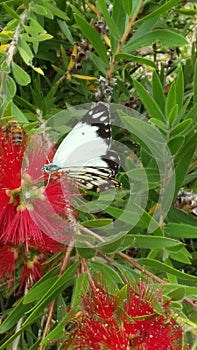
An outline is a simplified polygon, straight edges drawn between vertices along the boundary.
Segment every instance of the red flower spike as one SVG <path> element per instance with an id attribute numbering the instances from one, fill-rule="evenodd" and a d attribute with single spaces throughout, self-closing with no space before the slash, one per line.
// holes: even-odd
<path id="1" fill-rule="evenodd" d="M 7 246 L 0 248 L 0 279 L 6 280 L 8 277 L 8 287 L 10 287 L 13 278 L 14 281 L 15 277 L 15 273 L 16 261 L 18 259 L 19 255 L 19 249 L 16 247 Z"/>
<path id="2" fill-rule="evenodd" d="M 83 298 L 81 308 L 82 308 L 83 320 L 76 329 L 72 332 L 67 344 L 71 345 L 73 350 L 132 350 L 184 350 L 189 349 L 187 344 L 183 349 L 182 342 L 183 332 L 180 326 L 176 323 L 176 319 L 172 318 L 168 304 L 161 305 L 161 291 L 154 291 L 144 284 L 138 284 L 134 287 L 128 285 L 128 293 L 127 300 L 124 300 L 121 306 L 119 298 L 109 295 L 106 289 L 101 286 L 99 287 L 95 281 L 96 288 L 92 285 L 87 293 Z M 154 308 L 159 302 L 163 314 L 158 314 Z M 120 308 L 123 311 L 120 313 Z"/>
<path id="3" fill-rule="evenodd" d="M 21 282 L 19 287 L 19 291 L 21 291 L 23 287 L 28 286 L 28 288 L 31 288 L 34 283 L 39 280 L 42 276 L 42 264 L 44 260 L 39 258 L 36 254 L 34 257 L 26 261 L 25 264 L 21 279 Z"/>
<path id="4" fill-rule="evenodd" d="M 29 242 L 37 242 L 40 249 L 46 240 L 46 233 L 51 238 L 48 240 L 49 246 L 57 248 L 53 243 L 54 240 L 60 243 L 68 244 L 72 238 L 72 234 L 69 223 L 67 219 L 72 211 L 72 205 L 70 200 L 75 194 L 70 180 L 65 179 L 63 192 L 60 175 L 52 175 L 49 182 L 45 188 L 44 183 L 44 177 L 42 171 L 42 166 L 46 161 L 44 151 L 45 146 L 41 147 L 41 137 L 37 136 L 32 142 L 24 158 L 27 164 L 23 163 L 24 150 L 24 144 L 14 146 L 8 136 L 0 129 L 0 148 L 1 152 L 0 159 L 0 191 L 2 195 L 2 200 L 0 204 L 0 242 L 4 244 L 16 245 L 25 243 L 28 252 Z M 62 251 L 62 246 L 59 250 Z"/>

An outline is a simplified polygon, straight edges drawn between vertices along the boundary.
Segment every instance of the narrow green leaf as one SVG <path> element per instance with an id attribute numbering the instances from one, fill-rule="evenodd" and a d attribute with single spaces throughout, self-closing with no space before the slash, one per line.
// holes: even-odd
<path id="1" fill-rule="evenodd" d="M 165 112 L 165 100 L 166 100 L 164 92 L 164 88 L 161 83 L 161 81 L 157 73 L 156 74 L 156 70 L 153 71 L 152 80 L 152 87 L 153 97 L 155 101 L 163 113 Z"/>
<path id="2" fill-rule="evenodd" d="M 40 299 L 49 289 L 57 279 L 57 276 L 55 276 L 53 277 L 43 281 L 44 282 L 40 283 L 32 288 L 24 298 L 23 304 L 28 304 Z"/>
<path id="3" fill-rule="evenodd" d="M 131 247 L 133 246 L 144 249 L 156 249 L 160 250 L 165 249 L 170 247 L 179 246 L 179 247 L 183 246 L 183 243 L 181 243 L 177 240 L 169 238 L 157 236 L 147 235 L 140 235 L 128 234 L 130 235 L 126 235 L 122 243 L 123 246 Z"/>
<path id="4" fill-rule="evenodd" d="M 158 20 L 158 18 L 156 15 L 155 17 L 148 19 L 142 23 L 140 23 L 138 28 L 137 29 L 133 34 L 133 40 L 135 40 L 142 37 L 145 33 L 150 32 L 152 31 L 156 24 Z"/>
<path id="5" fill-rule="evenodd" d="M 43 3 L 46 8 L 50 10 L 52 14 L 66 21 L 69 21 L 69 19 L 65 12 L 61 10 L 58 6 L 56 6 L 50 2 L 46 1 L 43 2 Z"/>
<path id="6" fill-rule="evenodd" d="M 155 63 L 152 61 L 138 56 L 130 55 L 132 54 L 121 53 L 117 53 L 119 54 L 115 55 L 115 61 L 124 60 L 126 60 L 139 63 L 145 65 L 155 68 L 156 68 Z"/>
<path id="7" fill-rule="evenodd" d="M 4 334 L 15 325 L 16 325 L 20 318 L 24 316 L 24 313 L 28 310 L 29 306 L 30 305 L 24 305 L 23 302 L 23 298 L 22 298 L 16 303 L 18 304 L 14 307 L 12 309 L 8 316 L 5 320 L 0 326 L 0 334 Z"/>
<path id="8" fill-rule="evenodd" d="M 16 84 L 14 80 L 8 75 L 7 74 L 4 84 L 3 88 L 4 92 L 3 90 L 5 96 L 9 99 L 13 98 L 15 96 L 16 92 Z"/>
<path id="9" fill-rule="evenodd" d="M 175 136 L 175 137 L 171 139 L 168 143 L 168 146 L 172 155 L 176 154 L 180 149 L 183 145 L 185 140 L 185 137 L 183 136 Z"/>
<path id="10" fill-rule="evenodd" d="M 99 220 L 94 219 L 83 222 L 83 226 L 91 228 L 95 228 L 102 227 L 108 225 L 112 223 L 112 219 L 107 219 L 107 218 L 105 219 L 97 219 Z"/>
<path id="11" fill-rule="evenodd" d="M 116 285 L 117 284 L 121 283 L 122 285 L 123 281 L 119 274 L 111 267 L 104 263 L 90 261 L 89 266 L 91 269 L 92 274 L 97 278 L 98 277 L 100 283 L 101 279 L 100 281 L 101 277 L 109 293 L 113 293 L 114 295 L 114 289 Z"/>
<path id="12" fill-rule="evenodd" d="M 112 254 L 117 252 L 120 251 L 120 247 L 123 239 L 124 239 L 122 235 L 120 236 L 122 237 L 118 237 L 114 239 L 113 236 L 105 243 L 103 243 L 99 244 L 99 249 L 101 249 L 104 253 L 108 254 Z"/>
<path id="13" fill-rule="evenodd" d="M 195 283 L 197 282 L 197 276 L 192 275 L 185 273 L 182 272 L 168 265 L 157 260 L 144 258 L 136 260 L 141 264 L 142 264 L 146 266 L 150 266 L 153 270 L 164 273 L 169 273 L 175 276 L 181 280 L 189 281 Z"/>
<path id="14" fill-rule="evenodd" d="M 155 126 L 159 127 L 159 129 L 163 130 L 166 134 L 167 132 L 167 125 L 162 121 L 158 119 L 154 118 L 150 118 L 150 122 L 154 124 Z"/>
<path id="15" fill-rule="evenodd" d="M 132 12 L 132 1 L 130 0 L 125 0 L 123 1 L 122 2 L 122 6 L 124 7 L 125 11 L 129 17 L 130 17 L 130 16 Z"/>
<path id="16" fill-rule="evenodd" d="M 114 22 L 118 31 L 119 34 L 122 38 L 123 32 L 124 34 L 125 27 L 127 23 L 127 16 L 124 7 L 124 3 L 126 3 L 126 1 L 123 1 L 115 0 L 113 4 L 112 15 L 112 19 Z M 110 33 L 110 37 L 114 36 L 113 35 L 113 33 Z"/>
<path id="17" fill-rule="evenodd" d="M 17 11 L 15 11 L 4 2 L 3 1 L 3 6 L 6 12 L 10 15 L 11 15 L 11 17 L 18 19 L 20 18 L 18 14 L 15 12 Z"/>
<path id="18" fill-rule="evenodd" d="M 179 287 L 175 289 L 174 289 L 166 295 L 168 295 L 168 298 L 169 296 L 171 300 L 182 300 L 184 298 L 185 294 L 185 288 L 183 287 Z"/>
<path id="19" fill-rule="evenodd" d="M 166 103 L 165 110 L 167 119 L 169 120 L 169 116 L 171 112 L 172 107 L 173 108 L 176 103 L 176 91 L 175 84 L 174 82 L 171 86 L 166 99 Z"/>
<path id="20" fill-rule="evenodd" d="M 82 273 L 78 276 L 77 277 L 75 283 L 74 290 L 72 295 L 71 308 L 75 308 L 79 305 L 81 301 L 81 297 L 85 295 L 85 292 L 88 286 L 88 280 L 89 278 L 87 274 L 86 273 Z"/>
<path id="21" fill-rule="evenodd" d="M 96 56 L 94 53 L 90 53 L 90 55 L 89 53 L 90 59 L 96 67 L 103 75 L 104 77 L 106 74 L 107 70 L 107 66 L 100 57 Z"/>
<path id="22" fill-rule="evenodd" d="M 32 59 L 33 61 L 34 56 L 31 50 L 29 45 L 27 43 L 22 36 L 21 36 L 19 40 L 19 42 L 18 49 L 21 56 L 24 61 L 27 65 L 31 65 L 32 63 Z"/>
<path id="23" fill-rule="evenodd" d="M 77 24 L 79 27 L 84 36 L 89 40 L 100 58 L 106 63 L 108 62 L 107 51 L 106 53 L 106 48 L 99 34 L 85 19 L 80 16 L 76 14 L 74 16 Z"/>
<path id="24" fill-rule="evenodd" d="M 191 127 L 192 127 L 193 123 L 192 119 L 187 119 L 183 121 L 172 130 L 170 134 L 172 135 L 170 136 L 173 136 L 181 134 L 186 135 Z"/>
<path id="25" fill-rule="evenodd" d="M 134 85 L 137 92 L 142 102 L 150 115 L 151 116 L 162 121 L 166 120 L 165 119 L 163 114 L 159 107 L 155 101 L 141 84 L 136 80 L 134 80 Z"/>
<path id="26" fill-rule="evenodd" d="M 74 40 L 70 30 L 68 26 L 65 21 L 61 20 L 58 19 L 57 22 L 62 32 L 68 40 L 72 45 L 74 44 Z"/>
<path id="27" fill-rule="evenodd" d="M 13 62 L 12 63 L 12 69 L 13 75 L 16 81 L 19 85 L 24 86 L 28 85 L 31 81 L 31 79 L 28 73 L 25 72 L 20 66 Z"/>
<path id="28" fill-rule="evenodd" d="M 118 41 L 121 37 L 121 34 L 119 28 L 116 24 L 113 18 L 111 18 L 108 10 L 107 5 L 105 0 L 98 0 L 97 3 L 98 8 L 102 14 L 107 25 L 108 25 L 110 32 L 111 36 Z"/>
<path id="29" fill-rule="evenodd" d="M 65 289 L 67 284 L 72 280 L 78 266 L 78 263 L 73 263 L 58 279 L 57 277 L 56 281 L 40 299 L 39 302 L 28 312 L 31 312 L 29 316 L 25 321 L 23 325 L 25 327 L 33 322 L 39 317 L 40 311 L 41 311 L 54 299 Z"/>
<path id="30" fill-rule="evenodd" d="M 194 79 L 193 88 L 194 100 L 194 104 L 196 104 L 197 102 L 197 60 L 195 61 L 194 70 Z"/>
<path id="31" fill-rule="evenodd" d="M 164 224 L 164 232 L 169 235 L 174 237 L 185 238 L 190 239 L 197 238 L 197 230 L 194 226 L 181 223 L 182 224 L 174 223 Z"/>
<path id="32" fill-rule="evenodd" d="M 47 13 L 47 9 L 46 11 L 45 7 L 42 6 L 37 4 L 33 4 L 32 9 L 34 10 L 32 11 L 36 13 L 36 14 L 45 16 Z"/>
<path id="33" fill-rule="evenodd" d="M 45 33 L 47 34 L 42 33 L 38 35 L 35 37 L 29 36 L 27 33 L 23 33 L 22 35 L 25 40 L 29 42 L 36 43 L 52 39 L 53 37 L 52 35 Z"/>
<path id="34" fill-rule="evenodd" d="M 180 111 L 182 107 L 183 103 L 184 93 L 184 78 L 182 69 L 180 66 L 178 73 L 175 83 L 176 91 L 176 103 L 177 103 L 179 108 L 177 109 Z"/>
<path id="35" fill-rule="evenodd" d="M 175 196 L 181 187 L 186 174 L 195 150 L 196 149 L 197 139 L 197 134 L 193 134 L 188 140 L 185 144 L 183 148 L 181 148 L 180 153 L 179 155 L 178 153 L 178 160 L 175 171 L 176 171 L 176 190 L 174 194 Z"/>
<path id="36" fill-rule="evenodd" d="M 181 1 L 179 0 L 169 0 L 168 2 L 163 5 L 159 6 L 156 10 L 150 12 L 148 15 L 137 21 L 139 23 L 144 21 L 148 21 L 146 20 L 149 19 L 156 16 L 156 17 L 160 17 L 158 16 L 162 15 L 171 8 L 175 5 Z"/>
<path id="37" fill-rule="evenodd" d="M 132 37 L 128 42 L 123 48 L 123 52 L 128 53 L 142 47 L 146 47 L 150 45 L 152 45 L 156 42 L 160 42 L 164 45 L 168 47 L 175 46 L 181 46 L 188 45 L 187 41 L 183 36 L 172 31 L 163 29 L 158 29 L 160 30 L 156 30 L 146 33 L 142 36 L 135 40 L 134 41 Z"/>
<path id="38" fill-rule="evenodd" d="M 24 27 L 27 33 L 33 36 L 35 35 L 35 36 L 39 34 L 45 34 L 46 32 L 46 31 L 40 24 L 36 19 L 32 18 L 30 20 L 30 24 L 28 25 L 24 25 Z"/>
<path id="39" fill-rule="evenodd" d="M 168 113 L 168 118 L 169 124 L 170 126 L 176 124 L 178 117 L 177 119 L 178 113 L 178 104 L 174 104 L 176 105 L 172 106 L 172 108 L 169 114 Z"/>

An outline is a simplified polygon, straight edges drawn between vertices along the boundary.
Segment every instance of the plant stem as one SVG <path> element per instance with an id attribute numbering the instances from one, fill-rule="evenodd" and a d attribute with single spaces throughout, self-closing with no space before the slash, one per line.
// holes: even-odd
<path id="1" fill-rule="evenodd" d="M 107 71 L 106 78 L 109 82 L 110 80 L 114 70 L 115 64 L 115 58 L 117 54 L 122 52 L 122 48 L 128 37 L 134 24 L 135 20 L 139 13 L 143 4 L 143 0 L 140 0 L 138 5 L 132 17 L 129 18 L 127 27 L 126 27 L 121 39 L 120 38 L 116 52 L 112 55 L 110 63 Z"/>

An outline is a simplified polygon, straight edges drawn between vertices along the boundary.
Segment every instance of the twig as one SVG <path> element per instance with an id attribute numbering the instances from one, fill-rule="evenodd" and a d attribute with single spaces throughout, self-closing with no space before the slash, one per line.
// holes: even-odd
<path id="1" fill-rule="evenodd" d="M 111 61 L 108 68 L 106 76 L 106 78 L 109 82 L 110 81 L 115 65 L 115 57 L 117 54 L 122 52 L 122 48 L 127 39 L 135 20 L 138 15 L 141 8 L 143 4 L 143 0 L 140 0 L 138 5 L 133 15 L 129 18 L 127 27 L 126 27 L 121 39 L 120 40 L 116 51 L 112 57 L 111 56 Z"/>
<path id="2" fill-rule="evenodd" d="M 20 17 L 19 22 L 15 30 L 15 32 L 12 40 L 10 43 L 6 53 L 6 57 L 5 60 L 8 66 L 9 67 L 10 67 L 13 60 L 13 57 L 16 52 L 16 51 L 20 37 L 21 32 L 24 24 L 25 24 L 27 18 L 30 10 L 31 10 L 32 2 L 30 2 L 27 10 L 26 8 Z M 0 94 L 2 94 L 5 81 L 7 76 L 7 72 L 3 71 L 2 71 L 1 75 L 1 79 Z"/>
<path id="3" fill-rule="evenodd" d="M 54 299 L 50 304 L 48 310 L 48 314 L 46 324 L 43 332 L 41 342 L 46 337 L 51 327 L 51 325 L 54 309 L 56 300 Z M 60 277 L 65 271 L 68 265 L 69 259 L 72 251 L 74 247 L 74 241 L 72 240 L 68 246 L 67 249 L 66 253 L 63 260 L 59 274 Z M 75 234 L 78 230 L 78 225 L 76 220 L 72 213 L 72 211 L 70 211 L 68 215 L 68 218 L 70 222 L 71 229 L 73 229 L 74 233 Z M 42 350 L 44 346 L 45 345 L 40 344 L 38 348 L 38 350 Z"/>
<path id="4" fill-rule="evenodd" d="M 20 338 L 21 338 L 21 334 L 19 334 L 15 339 L 12 344 L 12 345 L 11 349 L 14 350 L 18 350 L 19 346 Z M 23 318 L 22 316 L 17 323 L 16 329 L 15 332 L 16 333 L 20 330 L 23 323 L 24 316 Z M 26 295 L 28 291 L 28 283 L 29 285 L 28 280 L 25 287 L 24 295 Z"/>

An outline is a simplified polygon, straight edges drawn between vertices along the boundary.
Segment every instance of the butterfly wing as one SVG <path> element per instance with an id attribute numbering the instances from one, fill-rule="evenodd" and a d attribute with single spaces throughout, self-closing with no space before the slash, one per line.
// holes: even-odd
<path id="1" fill-rule="evenodd" d="M 114 180 L 114 178 L 118 170 L 119 164 L 119 157 L 114 151 L 110 150 L 110 138 L 111 134 L 110 129 L 110 114 L 108 104 L 100 102 L 90 109 L 65 138 L 58 148 L 53 159 L 53 163 L 48 165 L 44 169 L 65 170 L 71 178 L 73 178 L 80 188 L 95 190 L 100 191 L 98 190 L 119 186 L 118 181 Z"/>
<path id="2" fill-rule="evenodd" d="M 100 166 L 106 167 L 106 163 L 102 161 L 101 156 L 106 155 L 109 147 L 110 141 L 109 111 L 107 104 L 100 102 L 87 112 L 80 122 L 78 122 L 68 135 L 67 135 L 58 148 L 53 159 L 53 164 L 57 165 L 60 168 L 66 168 L 84 166 L 88 165 L 101 167 Z"/>

